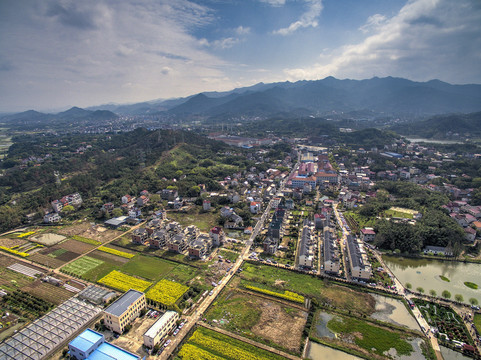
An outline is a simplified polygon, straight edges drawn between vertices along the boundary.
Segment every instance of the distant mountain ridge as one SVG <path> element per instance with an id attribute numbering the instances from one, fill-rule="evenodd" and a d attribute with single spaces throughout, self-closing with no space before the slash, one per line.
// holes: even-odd
<path id="1" fill-rule="evenodd" d="M 67 125 L 73 122 L 78 123 L 86 123 L 99 122 L 118 119 L 119 116 L 110 111 L 104 110 L 87 110 L 77 107 L 73 107 L 68 110 L 55 114 L 43 113 L 31 110 L 11 115 L 4 116 L 0 118 L 0 122 L 7 124 L 11 127 L 36 128 L 42 128 L 54 125 Z"/>
<path id="2" fill-rule="evenodd" d="M 394 115 L 405 115 L 426 116 L 447 113 L 467 113 L 481 111 L 481 85 L 452 85 L 435 79 L 425 82 L 417 82 L 401 78 L 388 77 L 359 80 L 340 80 L 333 77 L 328 77 L 322 80 L 272 83 L 268 84 L 260 83 L 249 87 L 239 88 L 225 92 L 205 92 L 184 98 L 142 103 L 115 107 L 109 106 L 109 110 L 122 114 L 162 114 L 180 116 L 200 115 L 208 118 L 240 116 L 261 116 L 268 117 L 280 113 L 290 116 L 296 116 L 310 114 L 315 116 L 328 114 L 332 112 L 350 112 L 363 111 Z M 94 109 L 103 109 L 100 105 Z"/>

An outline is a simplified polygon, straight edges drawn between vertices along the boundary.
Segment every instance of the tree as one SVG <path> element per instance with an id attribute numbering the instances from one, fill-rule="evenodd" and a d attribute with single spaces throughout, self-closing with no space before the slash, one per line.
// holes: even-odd
<path id="1" fill-rule="evenodd" d="M 71 213 L 75 211 L 75 208 L 71 205 L 67 205 L 62 208 L 62 213 L 67 214 Z"/>
<path id="2" fill-rule="evenodd" d="M 115 217 L 119 217 L 123 215 L 123 213 L 121 209 L 119 208 L 114 208 L 112 212 L 112 216 Z"/>
<path id="3" fill-rule="evenodd" d="M 412 289 L 412 284 L 410 283 L 406 283 L 405 287 L 408 289 Z"/>
<path id="4" fill-rule="evenodd" d="M 425 290 L 421 287 L 418 287 L 416 288 L 417 292 L 422 293 L 420 294 L 424 293 Z"/>
<path id="5" fill-rule="evenodd" d="M 429 292 L 431 296 L 436 297 L 437 295 L 436 291 L 433 289 L 432 288 Z"/>
<path id="6" fill-rule="evenodd" d="M 479 304 L 478 300 L 475 298 L 470 298 L 469 300 L 470 304 L 474 306 Z"/>
<path id="7" fill-rule="evenodd" d="M 444 290 L 441 295 L 442 295 L 443 298 L 447 299 L 451 298 L 451 294 L 448 290 Z"/>
<path id="8" fill-rule="evenodd" d="M 460 294 L 455 294 L 455 300 L 459 302 L 463 302 L 464 300 L 463 296 Z"/>

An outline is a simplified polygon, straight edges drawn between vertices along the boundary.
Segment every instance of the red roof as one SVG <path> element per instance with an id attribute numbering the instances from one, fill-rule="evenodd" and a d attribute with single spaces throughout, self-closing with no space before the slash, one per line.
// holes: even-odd
<path id="1" fill-rule="evenodd" d="M 374 230 L 368 229 L 362 229 L 361 232 L 365 235 L 375 235 L 375 234 Z"/>

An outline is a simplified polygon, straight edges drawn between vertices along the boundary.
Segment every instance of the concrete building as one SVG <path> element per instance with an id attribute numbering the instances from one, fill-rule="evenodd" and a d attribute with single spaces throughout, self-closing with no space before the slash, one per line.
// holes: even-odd
<path id="1" fill-rule="evenodd" d="M 323 246 L 324 268 L 324 272 L 337 276 L 339 275 L 340 271 L 340 261 L 339 250 L 336 242 L 336 238 L 332 229 L 326 226 L 323 233 L 324 235 Z"/>
<path id="2" fill-rule="evenodd" d="M 166 311 L 143 335 L 144 345 L 147 347 L 152 349 L 155 345 L 162 341 L 163 338 L 166 337 L 169 332 L 173 330 L 176 325 L 176 322 L 179 318 L 179 314 L 174 311 Z"/>
<path id="3" fill-rule="evenodd" d="M 136 290 L 130 289 L 107 308 L 104 311 L 104 320 L 105 324 L 110 330 L 120 334 L 124 332 L 126 326 L 139 316 L 142 309 L 146 308 L 146 303 L 145 294 Z"/>
<path id="4" fill-rule="evenodd" d="M 370 242 L 374 241 L 376 233 L 375 232 L 372 228 L 364 228 L 362 229 L 361 230 L 361 240 L 365 242 Z"/>
<path id="5" fill-rule="evenodd" d="M 71 357 L 81 360 L 139 360 L 140 356 L 136 355 L 105 341 L 104 335 L 90 329 L 87 329 L 74 339 L 68 345 Z"/>
<path id="6" fill-rule="evenodd" d="M 372 269 L 368 259 L 367 253 L 365 251 L 363 243 L 355 237 L 348 235 L 347 238 L 347 247 L 349 260 L 350 264 L 351 274 L 352 278 L 360 280 L 368 280 L 372 275 Z"/>
<path id="7" fill-rule="evenodd" d="M 313 251 L 313 244 L 311 234 L 311 230 L 308 224 L 308 220 L 305 220 L 304 223 L 301 238 L 298 251 L 299 249 L 298 255 L 299 253 L 298 262 L 299 266 L 303 266 L 305 267 L 312 268 L 314 260 Z"/>

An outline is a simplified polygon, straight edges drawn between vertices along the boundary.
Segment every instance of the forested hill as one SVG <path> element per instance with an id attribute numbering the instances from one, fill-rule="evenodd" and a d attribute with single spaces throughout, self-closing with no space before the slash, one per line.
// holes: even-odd
<path id="1" fill-rule="evenodd" d="M 197 184 L 205 184 L 208 189 L 218 189 L 217 178 L 229 175 L 248 164 L 245 155 L 231 155 L 228 146 L 220 142 L 207 139 L 190 132 L 165 130 L 149 131 L 142 128 L 131 132 L 113 135 L 103 134 L 88 135 L 84 134 L 58 136 L 52 135 L 25 135 L 15 137 L 4 164 L 6 174 L 0 178 L 0 215 L 2 219 L 0 230 L 8 229 L 21 224 L 26 214 L 34 212 L 41 212 L 49 207 L 50 201 L 73 192 L 80 192 L 85 200 L 84 206 L 92 210 L 106 202 L 120 201 L 120 197 L 126 194 L 137 196 L 140 191 L 145 189 L 153 193 L 170 185 L 176 185 L 180 194 L 193 196 L 198 189 Z M 54 173 L 58 171 L 62 180 L 60 185 L 56 185 Z"/>
<path id="2" fill-rule="evenodd" d="M 391 129 L 403 135 L 414 135 L 417 137 L 427 138 L 446 139 L 457 137 L 481 138 L 481 112 L 475 112 L 477 113 L 463 114 L 455 114 L 435 116 L 432 117 L 423 121 L 412 123 L 394 126 Z"/>
<path id="3" fill-rule="evenodd" d="M 292 119 L 276 118 L 247 123 L 243 127 L 248 135 L 262 137 L 268 132 L 281 136 L 319 138 L 331 139 L 332 141 L 342 143 L 348 146 L 366 147 L 379 146 L 390 144 L 399 136 L 391 131 L 381 130 L 373 128 L 367 128 L 350 132 L 341 132 L 340 128 L 345 127 L 349 127 L 349 123 L 329 120 L 322 118 L 309 118 Z"/>

